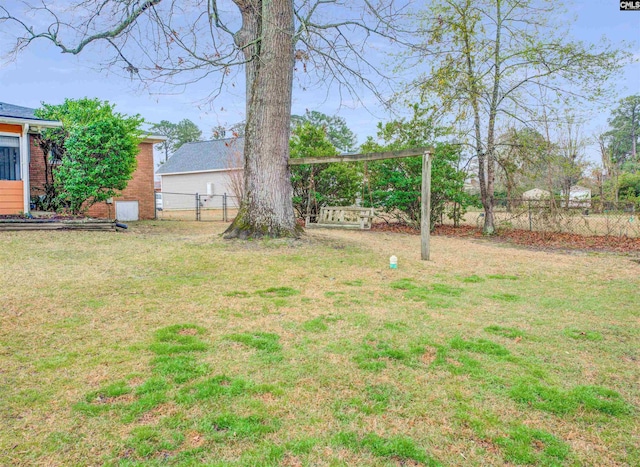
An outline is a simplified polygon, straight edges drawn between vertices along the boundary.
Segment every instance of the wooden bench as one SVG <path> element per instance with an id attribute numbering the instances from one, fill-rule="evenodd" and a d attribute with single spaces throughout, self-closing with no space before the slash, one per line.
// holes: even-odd
<path id="1" fill-rule="evenodd" d="M 311 223 L 307 217 L 306 228 L 334 228 L 357 229 L 371 229 L 372 220 L 374 216 L 374 209 L 354 206 L 339 206 L 329 207 L 321 207 L 316 223 Z"/>

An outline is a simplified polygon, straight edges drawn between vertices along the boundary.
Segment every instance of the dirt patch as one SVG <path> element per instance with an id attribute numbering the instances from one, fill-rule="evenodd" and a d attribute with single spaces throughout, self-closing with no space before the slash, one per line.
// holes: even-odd
<path id="1" fill-rule="evenodd" d="M 499 448 L 490 440 L 486 439 L 479 439 L 476 443 L 477 445 L 486 451 L 490 453 L 495 454 L 500 452 Z"/>
<path id="2" fill-rule="evenodd" d="M 426 365 L 429 366 L 435 361 L 437 352 L 435 348 L 431 347 L 426 347 L 424 352 L 420 357 L 421 362 Z"/>
<path id="3" fill-rule="evenodd" d="M 186 443 L 189 448 L 198 448 L 202 446 L 205 442 L 205 438 L 199 432 L 195 431 L 190 431 L 186 433 L 185 439 Z"/>
<path id="4" fill-rule="evenodd" d="M 532 442 L 532 446 L 535 451 L 539 453 L 544 451 L 546 447 L 544 443 L 541 440 L 535 439 Z"/>
<path id="5" fill-rule="evenodd" d="M 570 233 L 540 232 L 521 230 L 499 230 L 496 235 L 489 237 L 483 236 L 481 229 L 470 226 L 464 226 L 456 227 L 443 225 L 437 226 L 433 235 L 450 237 L 475 238 L 496 242 L 503 242 L 543 250 L 599 251 L 605 251 L 621 253 L 640 253 L 640 238 L 605 236 L 584 236 Z M 396 224 L 375 224 L 371 229 L 375 231 L 400 233 L 414 235 L 420 235 L 419 229 L 404 225 Z"/>
<path id="6" fill-rule="evenodd" d="M 302 467 L 302 462 L 297 456 L 289 455 L 285 455 L 285 456 L 282 461 L 281 465 L 284 467 Z"/>
<path id="7" fill-rule="evenodd" d="M 423 464 L 414 460 L 410 459 L 401 458 L 396 456 L 394 456 L 390 459 L 392 459 L 393 465 L 400 467 L 415 467 L 423 465 Z"/>
<path id="8" fill-rule="evenodd" d="M 457 367 L 461 367 L 462 365 L 462 363 L 457 360 L 453 359 L 454 358 L 447 357 L 446 360 L 447 364 L 453 365 L 453 366 Z"/>

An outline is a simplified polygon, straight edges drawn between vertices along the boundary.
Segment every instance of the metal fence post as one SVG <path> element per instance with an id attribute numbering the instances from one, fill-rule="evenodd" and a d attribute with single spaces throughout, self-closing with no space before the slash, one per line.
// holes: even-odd
<path id="1" fill-rule="evenodd" d="M 226 222 L 227 222 L 228 217 L 227 212 L 227 195 L 226 191 L 223 195 L 223 221 Z"/>
<path id="2" fill-rule="evenodd" d="M 196 193 L 195 195 L 196 209 L 196 221 L 200 221 L 200 197 L 199 193 Z"/>
<path id="3" fill-rule="evenodd" d="M 531 204 L 531 200 L 529 200 L 528 203 L 528 211 L 529 223 L 530 231 L 532 231 L 532 215 Z"/>

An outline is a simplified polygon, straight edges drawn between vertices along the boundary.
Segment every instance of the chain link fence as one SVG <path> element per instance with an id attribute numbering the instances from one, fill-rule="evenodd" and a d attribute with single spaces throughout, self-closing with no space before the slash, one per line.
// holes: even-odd
<path id="1" fill-rule="evenodd" d="M 501 199 L 495 201 L 494 206 L 495 226 L 501 229 L 513 229 L 543 232 L 559 232 L 590 236 L 640 237 L 640 204 L 632 202 L 602 202 L 591 200 L 583 200 L 579 201 L 560 199 L 531 200 L 517 199 Z M 484 210 L 471 208 L 460 218 L 460 225 L 469 225 L 482 227 L 484 220 Z M 451 215 L 456 207 L 455 203 L 448 203 L 441 220 L 444 225 L 455 225 Z"/>
<path id="2" fill-rule="evenodd" d="M 235 218 L 240 202 L 238 197 L 225 193 L 221 195 L 210 195 L 195 193 L 186 193 L 160 192 L 156 194 L 156 219 L 175 220 L 216 221 L 231 222 Z"/>

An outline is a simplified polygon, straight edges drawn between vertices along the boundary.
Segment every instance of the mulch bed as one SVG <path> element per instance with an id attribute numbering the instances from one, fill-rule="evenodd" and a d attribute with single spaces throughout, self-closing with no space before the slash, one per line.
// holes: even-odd
<path id="1" fill-rule="evenodd" d="M 445 225 L 437 226 L 433 235 L 453 237 L 486 239 L 491 241 L 504 242 L 539 249 L 594 251 L 605 251 L 621 253 L 640 253 L 640 238 L 604 236 L 585 236 L 568 233 L 541 232 L 522 230 L 500 230 L 496 235 L 489 237 L 482 236 L 482 229 L 470 226 L 464 226 L 456 227 Z M 420 235 L 419 230 L 405 225 L 380 223 L 372 225 L 372 230 Z"/>

